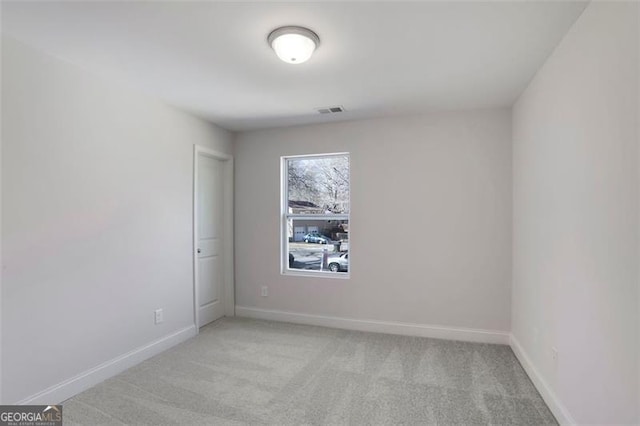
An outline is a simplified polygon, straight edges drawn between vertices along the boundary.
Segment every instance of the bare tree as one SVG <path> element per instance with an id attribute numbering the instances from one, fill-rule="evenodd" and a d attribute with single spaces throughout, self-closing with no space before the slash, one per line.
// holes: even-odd
<path id="1" fill-rule="evenodd" d="M 288 161 L 288 183 L 290 200 L 309 201 L 322 208 L 333 213 L 344 213 L 348 211 L 349 205 L 349 160 L 347 156 L 339 157 L 297 159 Z"/>

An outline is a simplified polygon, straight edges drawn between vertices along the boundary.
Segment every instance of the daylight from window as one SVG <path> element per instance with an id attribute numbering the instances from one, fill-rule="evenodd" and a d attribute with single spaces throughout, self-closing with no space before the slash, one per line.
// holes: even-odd
<path id="1" fill-rule="evenodd" d="M 350 183 L 349 158 L 348 154 L 330 154 L 318 156 L 289 157 L 282 160 L 285 174 L 283 197 L 283 271 L 291 271 L 345 275 L 349 273 L 349 243 Z"/>

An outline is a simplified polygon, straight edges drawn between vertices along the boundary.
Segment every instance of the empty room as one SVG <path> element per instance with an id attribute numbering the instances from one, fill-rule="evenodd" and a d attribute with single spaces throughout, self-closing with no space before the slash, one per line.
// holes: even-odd
<path id="1" fill-rule="evenodd" d="M 159 1 L 48 1 L 1 1 L 0 214 L 0 426 L 111 425 L 490 425 L 640 425 L 640 1 Z"/>

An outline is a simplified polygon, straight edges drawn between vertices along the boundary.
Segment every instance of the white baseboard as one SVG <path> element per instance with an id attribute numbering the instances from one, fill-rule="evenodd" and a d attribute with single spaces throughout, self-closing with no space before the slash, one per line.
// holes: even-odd
<path id="1" fill-rule="evenodd" d="M 26 398 L 15 404 L 22 405 L 57 404 L 101 382 L 118 374 L 163 351 L 196 335 L 196 327 L 192 325 L 176 332 L 103 363 L 93 368 Z"/>
<path id="2" fill-rule="evenodd" d="M 577 424 L 569 412 L 556 395 L 551 388 L 539 373 L 530 359 L 516 338 L 511 333 L 510 340 L 510 344 L 512 349 L 519 361 L 546 403 L 560 425 L 573 425 Z"/>
<path id="3" fill-rule="evenodd" d="M 386 321 L 354 319 L 306 314 L 239 306 L 236 305 L 236 316 L 301 324 L 321 326 L 343 329 L 372 332 L 454 340 L 508 345 L 510 341 L 508 332 L 489 330 L 461 328 Z"/>

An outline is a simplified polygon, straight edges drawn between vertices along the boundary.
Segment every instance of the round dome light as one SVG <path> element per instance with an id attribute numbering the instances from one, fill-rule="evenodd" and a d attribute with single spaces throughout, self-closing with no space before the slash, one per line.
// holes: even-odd
<path id="1" fill-rule="evenodd" d="M 317 34 L 306 28 L 294 26 L 287 26 L 278 28 L 270 33 L 268 37 L 268 44 L 272 47 L 279 58 L 285 62 L 292 64 L 299 64 L 307 61 L 321 42 Z"/>

